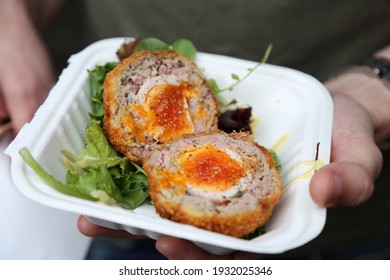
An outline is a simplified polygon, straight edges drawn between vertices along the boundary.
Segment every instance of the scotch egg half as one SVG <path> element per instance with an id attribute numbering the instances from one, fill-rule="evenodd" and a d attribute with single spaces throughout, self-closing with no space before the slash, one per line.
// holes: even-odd
<path id="1" fill-rule="evenodd" d="M 144 169 L 147 173 L 150 187 L 151 196 L 157 212 L 161 217 L 231 236 L 239 237 L 252 232 L 265 223 L 269 218 L 281 195 L 282 186 L 279 173 L 267 149 L 257 144 L 248 133 L 237 133 L 227 134 L 220 131 L 204 134 L 190 135 L 168 142 L 151 153 L 144 163 Z"/>
<path id="2" fill-rule="evenodd" d="M 142 162 L 152 150 L 161 144 L 184 135 L 209 132 L 217 129 L 218 104 L 210 87 L 207 80 L 194 62 L 185 56 L 171 51 L 140 51 L 123 60 L 116 68 L 107 75 L 103 88 L 104 122 L 104 129 L 107 137 L 116 150 L 124 154 L 131 160 L 137 162 Z"/>

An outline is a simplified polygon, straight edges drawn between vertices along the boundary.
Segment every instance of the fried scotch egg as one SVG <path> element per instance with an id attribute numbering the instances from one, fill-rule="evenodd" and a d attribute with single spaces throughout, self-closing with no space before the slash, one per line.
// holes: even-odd
<path id="1" fill-rule="evenodd" d="M 279 200 L 282 190 L 282 185 L 279 173 L 276 169 L 272 157 L 267 149 L 257 144 L 251 135 L 243 132 L 229 134 L 219 131 L 208 133 L 203 133 L 196 135 L 187 135 L 166 143 L 150 153 L 143 166 L 148 176 L 151 197 L 157 212 L 160 216 L 177 222 L 191 225 L 208 230 L 236 237 L 251 233 L 268 221 L 275 206 Z"/>
<path id="2" fill-rule="evenodd" d="M 216 130 L 218 119 L 218 104 L 208 83 L 201 71 L 191 59 L 176 52 L 165 50 L 155 52 L 149 51 L 140 51 L 121 61 L 115 69 L 107 74 L 103 87 L 104 125 L 105 134 L 115 149 L 128 157 L 132 161 L 142 163 L 151 151 L 161 144 L 188 134 L 195 134 L 208 132 Z"/>

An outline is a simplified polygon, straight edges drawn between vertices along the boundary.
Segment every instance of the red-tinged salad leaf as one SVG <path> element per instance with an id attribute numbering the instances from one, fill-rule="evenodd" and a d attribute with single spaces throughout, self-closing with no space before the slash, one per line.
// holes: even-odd
<path id="1" fill-rule="evenodd" d="M 241 107 L 233 109 L 228 109 L 219 115 L 218 125 L 219 129 L 220 129 L 228 133 L 235 131 L 244 131 L 251 132 L 251 125 L 250 127 L 252 112 L 252 107 L 247 107 L 239 108 Z"/>
<path id="2" fill-rule="evenodd" d="M 126 58 L 133 54 L 138 44 L 141 40 L 141 38 L 135 38 L 134 40 L 130 41 L 129 40 L 124 42 L 117 51 L 116 54 L 119 60 L 121 61 Z"/>

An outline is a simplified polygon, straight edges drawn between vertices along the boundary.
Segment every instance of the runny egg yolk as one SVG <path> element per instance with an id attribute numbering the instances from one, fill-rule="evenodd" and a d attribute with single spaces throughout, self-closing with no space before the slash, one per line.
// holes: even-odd
<path id="1" fill-rule="evenodd" d="M 211 145 L 206 145 L 184 152 L 183 154 L 179 159 L 183 171 L 182 178 L 188 178 L 191 183 L 191 186 L 204 189 L 208 191 L 221 192 L 228 190 L 240 180 L 245 174 L 244 169 L 241 164 L 237 159 L 233 159 L 228 153 Z"/>
<path id="2" fill-rule="evenodd" d="M 195 130 L 188 110 L 187 100 L 194 94 L 194 89 L 190 86 L 186 84 L 175 85 L 173 84 L 160 84 L 150 89 L 150 90 L 147 94 L 145 102 L 146 106 L 146 111 L 149 117 L 149 121 L 146 127 L 146 130 L 156 136 L 158 136 L 161 141 L 165 141 L 182 135 L 191 133 Z"/>

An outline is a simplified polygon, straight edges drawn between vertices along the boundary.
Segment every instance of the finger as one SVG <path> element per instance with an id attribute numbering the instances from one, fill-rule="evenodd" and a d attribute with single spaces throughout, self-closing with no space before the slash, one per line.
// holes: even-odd
<path id="1" fill-rule="evenodd" d="M 85 235 L 91 237 L 108 237 L 124 239 L 143 239 L 148 237 L 143 236 L 139 236 L 133 235 L 128 232 L 124 230 L 116 230 L 103 227 L 96 225 L 92 223 L 87 219 L 83 216 L 80 216 L 77 222 L 77 226 L 80 232 Z"/>
<path id="2" fill-rule="evenodd" d="M 7 109 L 2 95 L 1 90 L 0 91 L 0 125 L 5 122 L 9 119 L 9 113 Z"/>
<path id="3" fill-rule="evenodd" d="M 193 260 L 200 259 L 198 260 L 212 259 L 212 256 L 191 242 L 183 239 L 180 239 L 168 236 L 161 236 L 156 242 L 156 247 L 158 251 L 164 255 L 169 259 L 176 260 Z"/>
<path id="4" fill-rule="evenodd" d="M 158 251 L 164 255 L 169 259 L 176 260 L 229 260 L 236 259 L 260 259 L 263 255 L 246 252 L 237 251 L 230 254 L 224 255 L 217 255 L 211 254 L 205 251 L 190 241 L 169 236 L 161 236 L 156 243 L 156 247 Z"/>
<path id="5" fill-rule="evenodd" d="M 52 85 L 52 80 L 51 76 L 46 81 L 46 78 L 41 80 L 37 78 L 34 74 L 29 73 L 22 75 L 13 74 L 11 71 L 2 77 L 2 87 L 5 93 L 3 106 L 5 106 L 8 114 L 13 124 L 15 132 L 19 131 L 23 125 L 31 120 L 39 106 L 42 104 Z M 15 77 L 19 77 L 23 75 L 23 83 L 14 80 Z"/>

